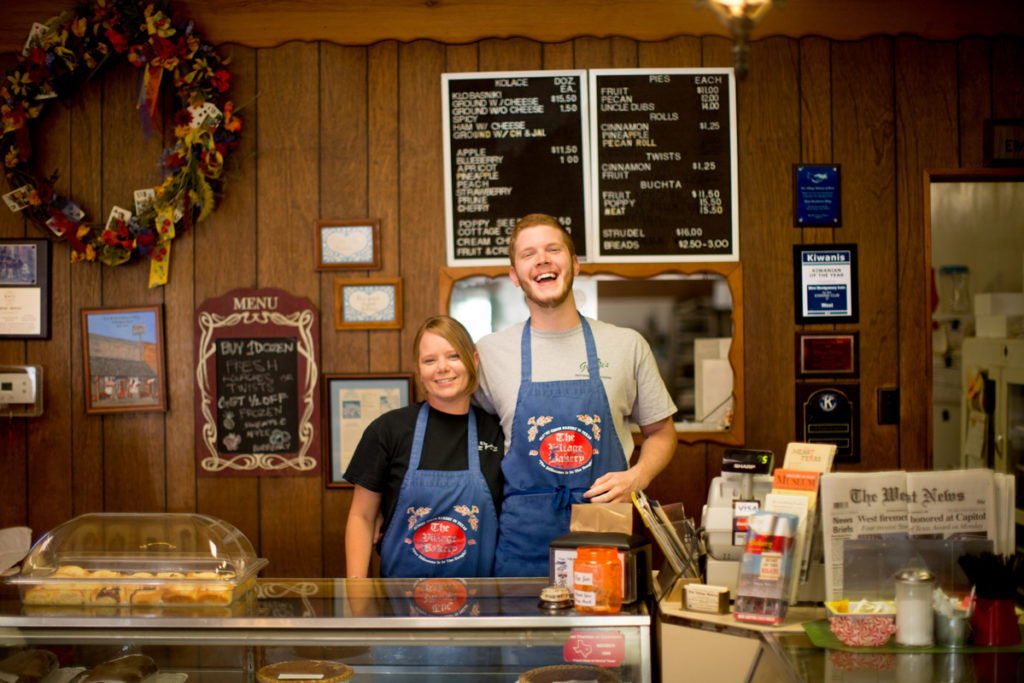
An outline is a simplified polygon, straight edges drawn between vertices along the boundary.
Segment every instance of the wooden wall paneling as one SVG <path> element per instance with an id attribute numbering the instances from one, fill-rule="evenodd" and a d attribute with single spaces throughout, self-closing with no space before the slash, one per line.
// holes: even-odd
<path id="1" fill-rule="evenodd" d="M 543 51 L 541 43 L 523 38 L 511 38 L 509 39 L 491 39 L 479 41 L 479 57 L 480 71 L 503 71 L 536 70 L 542 68 Z"/>
<path id="2" fill-rule="evenodd" d="M 959 161 L 958 166 L 968 168 L 981 168 L 984 164 L 984 143 L 983 139 L 984 119 L 991 116 L 992 104 L 992 89 L 991 68 L 992 50 L 990 41 L 978 37 L 962 38 L 957 44 L 957 72 L 959 127 Z"/>
<path id="3" fill-rule="evenodd" d="M 27 525 L 28 509 L 27 502 L 28 488 L 26 455 L 27 443 L 27 419 L 8 419 L 4 416 L 0 421 L 0 450 L 3 454 L 0 464 L 6 476 L 0 477 L 0 527 Z M 4 205 L 0 210 L 0 238 L 23 238 L 36 236 L 21 214 L 12 212 Z M 27 341 L 5 339 L 0 341 L 0 364 L 26 364 Z M 0 54 L 0 73 L 4 74 L 17 65 L 16 55 L 12 53 Z M 11 190 L 4 180 L 1 184 L 5 193 Z"/>
<path id="4" fill-rule="evenodd" d="M 399 45 L 391 40 L 371 47 L 369 53 L 369 80 L 368 85 L 369 109 L 368 135 L 369 153 L 369 204 L 372 214 L 382 220 L 382 270 L 372 275 L 384 277 L 405 276 L 403 254 L 400 250 L 405 229 L 405 217 L 401 210 L 401 200 L 405 185 L 401 172 L 400 161 L 404 153 L 401 144 L 400 103 L 402 95 L 399 73 L 401 62 Z M 401 330 L 373 330 L 369 335 L 368 369 L 372 372 L 396 372 L 410 366 L 402 364 L 404 358 L 402 344 L 407 337 Z M 403 283 L 403 299 L 408 303 L 407 292 L 419 283 L 407 279 Z M 427 135 L 440 135 L 440 101 L 438 95 L 436 133 L 426 130 Z M 435 86 L 440 90 L 439 75 Z"/>
<path id="5" fill-rule="evenodd" d="M 259 91 L 268 95 L 258 99 L 257 180 L 258 199 L 257 218 L 257 278 L 260 287 L 279 287 L 298 297 L 308 297 L 314 306 L 319 306 L 319 278 L 313 270 L 313 244 L 308 235 L 318 210 L 319 173 L 319 50 L 316 44 L 289 43 L 277 48 L 257 52 Z M 268 576 L 319 576 L 322 572 L 322 478 L 304 475 L 290 474 L 260 478 L 260 549 L 271 562 L 264 573 Z"/>
<path id="6" fill-rule="evenodd" d="M 49 299 L 51 336 L 49 340 L 30 340 L 25 343 L 27 364 L 42 366 L 43 372 L 43 414 L 39 417 L 22 419 L 27 428 L 26 443 L 28 482 L 28 526 L 40 533 L 47 531 L 71 516 L 72 503 L 70 442 L 65 435 L 71 416 L 71 406 L 66 388 L 70 381 L 70 328 L 68 324 L 70 297 L 70 279 L 68 259 L 64 255 L 67 250 L 51 243 L 51 277 Z M 49 107 L 33 138 L 34 164 L 42 175 L 59 172 L 58 191 L 66 196 L 71 165 L 70 139 L 71 117 L 69 109 L 58 105 Z M 27 237 L 46 238 L 50 236 L 45 229 L 30 223 L 27 227 Z"/>
<path id="7" fill-rule="evenodd" d="M 128 64 L 120 64 L 103 76 L 102 155 L 102 210 L 96 216 L 97 223 L 104 225 L 113 206 L 118 206 L 134 212 L 132 200 L 134 189 L 157 186 L 161 180 L 159 162 L 163 146 L 159 128 L 146 140 L 136 107 L 138 71 Z M 103 416 L 104 448 L 104 508 L 111 511 L 163 511 L 166 505 L 165 434 L 165 413 L 151 412 L 110 413 Z M 148 262 L 137 259 L 115 267 L 102 266 L 102 300 L 92 305 L 117 308 L 163 304 L 163 293 L 160 288 L 148 289 Z M 170 402 L 179 397 L 168 396 Z"/>
<path id="8" fill-rule="evenodd" d="M 896 211 L 899 261 L 896 288 L 899 310 L 899 383 L 900 389 L 899 468 L 914 470 L 930 467 L 932 458 L 928 446 L 931 436 L 931 401 L 922 399 L 931 395 L 932 359 L 924 350 L 930 349 L 930 274 L 925 270 L 931 254 L 924 248 L 929 242 L 924 235 L 924 170 L 930 168 L 952 168 L 958 163 L 957 132 L 956 46 L 952 43 L 935 43 L 909 37 L 895 38 L 895 98 L 897 198 Z"/>
<path id="9" fill-rule="evenodd" d="M 640 42 L 637 46 L 637 65 L 642 68 L 699 68 L 701 64 L 701 39 L 691 36 L 685 36 L 659 42 Z"/>
<path id="10" fill-rule="evenodd" d="M 256 227 L 257 194 L 256 173 L 258 117 L 256 50 L 237 46 L 220 48 L 221 55 L 231 58 L 231 97 L 243 122 L 238 147 L 228 158 L 224 191 L 217 209 L 196 229 L 194 239 L 194 307 L 210 298 L 220 296 L 238 287 L 253 288 L 257 286 Z M 200 475 L 193 446 L 191 467 L 195 470 L 196 511 L 223 519 L 234 525 L 256 545 L 259 541 L 260 486 L 258 478 L 249 476 Z M 188 326 L 194 336 L 194 312 L 186 319 L 178 319 L 179 324 Z M 194 347 L 190 366 L 194 369 Z M 273 96 L 268 92 L 264 97 L 272 100 Z"/>
<path id="11" fill-rule="evenodd" d="M 379 218 L 368 209 L 369 151 L 371 145 L 368 134 L 368 68 L 367 48 L 338 46 L 330 43 L 320 43 L 320 168 L 319 213 L 321 218 Z M 322 374 L 355 370 L 366 371 L 369 332 L 335 330 L 333 284 L 340 272 L 320 272 L 321 330 L 320 366 Z M 345 525 L 352 498 L 352 489 L 329 489 L 323 488 L 323 561 L 325 576 L 345 576 Z M 327 439 L 328 399 L 324 384 L 321 397 L 323 419 L 321 437 L 322 467 L 325 481 L 329 478 L 330 444 Z M 346 271 L 345 277 L 364 275 L 359 271 Z M 387 147 L 387 141 L 381 141 L 381 147 Z"/>
<path id="12" fill-rule="evenodd" d="M 600 68 L 634 68 L 637 64 L 637 42 L 626 38 L 599 39 L 587 37 L 574 39 L 575 68 L 593 69 Z"/>
<path id="13" fill-rule="evenodd" d="M 800 77 L 799 87 L 801 151 L 797 163 L 826 163 L 833 162 L 832 136 L 832 113 L 831 109 L 832 87 L 831 42 L 821 37 L 810 37 L 799 40 Z"/>
<path id="14" fill-rule="evenodd" d="M 834 159 L 842 164 L 843 225 L 833 231 L 836 242 L 858 244 L 859 322 L 854 326 L 840 325 L 840 330 L 859 330 L 860 359 L 859 372 L 859 465 L 849 467 L 858 470 L 884 470 L 898 468 L 899 427 L 892 425 L 877 425 L 877 388 L 899 386 L 898 329 L 902 311 L 897 300 L 898 270 L 902 266 L 897 251 L 896 226 L 892 208 L 896 203 L 894 125 L 893 118 L 892 41 L 885 37 L 854 43 L 836 44 L 833 48 L 833 115 Z M 919 247 L 899 254 L 920 258 L 921 251 Z"/>
<path id="15" fill-rule="evenodd" d="M 104 437 L 102 416 L 85 414 L 87 383 L 84 376 L 83 331 L 80 312 L 82 308 L 101 306 L 103 277 L 106 267 L 97 262 L 70 264 L 70 309 L 67 313 L 66 325 L 70 336 L 70 383 L 68 387 L 54 389 L 67 391 L 71 401 L 70 423 L 66 427 L 72 452 L 72 467 L 73 515 L 104 510 Z M 70 103 L 71 117 L 70 147 L 71 153 L 70 173 L 67 180 L 70 198 L 78 203 L 92 222 L 99 223 L 105 221 L 101 177 L 104 166 L 102 145 L 104 89 L 102 80 L 96 80 L 90 86 L 81 88 Z M 70 258 L 70 247 L 62 242 L 54 245 L 54 259 L 67 262 Z"/>
<path id="16" fill-rule="evenodd" d="M 399 208 L 401 231 L 399 238 L 400 260 L 404 298 L 403 312 L 404 322 L 399 350 L 400 367 L 413 368 L 413 352 L 410 347 L 416 330 L 425 319 L 437 312 L 438 288 L 438 269 L 445 264 L 442 133 L 440 89 L 440 77 L 445 67 L 445 50 L 443 45 L 428 40 L 399 45 L 398 53 L 398 128 L 400 156 L 397 164 L 400 181 Z"/>
<path id="17" fill-rule="evenodd" d="M 550 70 L 563 70 L 576 68 L 574 60 L 574 46 L 573 41 L 566 41 L 557 43 L 544 43 L 542 46 L 542 52 L 543 68 Z"/>
<path id="18" fill-rule="evenodd" d="M 445 45 L 445 64 L 444 69 L 445 73 L 477 72 L 482 70 L 479 66 L 479 50 L 477 42 L 472 44 L 454 45 Z"/>
<path id="19" fill-rule="evenodd" d="M 793 336 L 795 328 L 793 301 L 792 248 L 793 241 L 791 164 L 799 160 L 801 151 L 799 80 L 800 71 L 799 44 L 791 39 L 770 39 L 751 45 L 751 73 L 737 87 L 738 115 L 740 257 L 743 264 L 746 440 L 748 447 L 769 449 L 781 456 L 795 432 Z"/>
<path id="20" fill-rule="evenodd" d="M 1001 35 L 992 39 L 992 116 L 996 118 L 1024 118 L 1024 80 L 1021 76 L 1024 65 L 1024 39 Z"/>

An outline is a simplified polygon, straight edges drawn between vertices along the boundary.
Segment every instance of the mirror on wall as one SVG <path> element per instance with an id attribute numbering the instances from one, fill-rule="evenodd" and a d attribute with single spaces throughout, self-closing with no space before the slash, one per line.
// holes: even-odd
<path id="1" fill-rule="evenodd" d="M 581 272 L 574 282 L 574 294 L 581 312 L 589 317 L 636 330 L 647 339 L 678 410 L 675 421 L 680 442 L 712 441 L 729 445 L 743 444 L 742 321 L 741 269 L 739 263 L 703 264 L 581 264 Z M 526 319 L 529 315 L 522 293 L 511 281 L 506 267 L 442 268 L 440 279 L 440 307 L 465 325 L 475 339 Z"/>

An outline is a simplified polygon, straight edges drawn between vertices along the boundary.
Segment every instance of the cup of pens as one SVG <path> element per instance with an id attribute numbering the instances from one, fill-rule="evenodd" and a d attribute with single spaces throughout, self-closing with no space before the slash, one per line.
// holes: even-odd
<path id="1" fill-rule="evenodd" d="M 988 553 L 977 555 L 966 555 L 959 558 L 959 564 L 974 586 L 976 594 L 972 609 L 971 626 L 973 631 L 972 644 L 982 646 L 1013 646 L 1021 642 L 1021 634 L 1014 606 L 1017 586 L 1024 584 L 1024 559 L 1021 555 L 1005 556 Z"/>

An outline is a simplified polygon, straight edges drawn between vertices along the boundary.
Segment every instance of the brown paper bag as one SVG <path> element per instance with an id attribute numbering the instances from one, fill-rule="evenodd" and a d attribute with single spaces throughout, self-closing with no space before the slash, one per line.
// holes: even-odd
<path id="1" fill-rule="evenodd" d="M 628 535 L 633 534 L 633 503 L 608 503 L 604 504 L 588 503 L 586 504 L 574 504 L 571 511 L 570 532 L 591 532 L 620 533 Z"/>

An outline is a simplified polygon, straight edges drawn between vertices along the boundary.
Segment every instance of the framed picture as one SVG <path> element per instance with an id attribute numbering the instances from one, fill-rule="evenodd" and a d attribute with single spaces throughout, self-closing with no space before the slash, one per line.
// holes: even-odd
<path id="1" fill-rule="evenodd" d="M 315 222 L 316 249 L 317 261 L 316 266 L 317 270 L 376 270 L 381 268 L 380 239 L 380 220 L 374 219 L 335 220 L 320 219 Z"/>
<path id="2" fill-rule="evenodd" d="M 830 323 L 858 323 L 857 244 L 795 244 L 793 248 L 794 292 L 796 324 Z"/>
<path id="3" fill-rule="evenodd" d="M 336 329 L 400 329 L 402 325 L 402 301 L 401 278 L 378 278 L 374 279 L 335 279 L 335 313 Z"/>
<path id="4" fill-rule="evenodd" d="M 166 411 L 166 387 L 164 367 L 164 342 L 162 324 L 162 306 L 155 305 L 130 308 L 105 308 L 81 309 L 82 327 L 86 412 L 92 414 L 138 411 Z"/>
<path id="5" fill-rule="evenodd" d="M 51 243 L 45 239 L 0 239 L 0 339 L 48 339 L 50 335 L 50 279 Z"/>
<path id="6" fill-rule="evenodd" d="M 412 391 L 412 374 L 406 373 L 350 375 L 324 374 L 324 392 L 326 396 L 325 431 L 328 436 L 330 467 L 327 482 L 328 487 L 352 486 L 344 478 L 344 474 L 366 427 L 377 417 L 388 411 L 409 405 Z"/>

